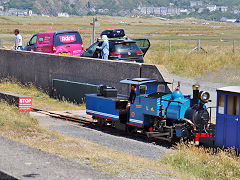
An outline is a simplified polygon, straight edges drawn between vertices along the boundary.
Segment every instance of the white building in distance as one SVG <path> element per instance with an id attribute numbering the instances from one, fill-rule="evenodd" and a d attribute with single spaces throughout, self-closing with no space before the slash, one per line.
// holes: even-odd
<path id="1" fill-rule="evenodd" d="M 190 1 L 190 6 L 192 7 L 199 6 L 203 6 L 204 5 L 203 1 Z"/>
<path id="2" fill-rule="evenodd" d="M 216 11 L 217 10 L 217 6 L 215 5 L 207 5 L 206 9 L 207 8 L 210 12 Z"/>
<path id="3" fill-rule="evenodd" d="M 58 17 L 69 17 L 69 14 L 67 13 L 58 13 Z"/>
<path id="4" fill-rule="evenodd" d="M 223 12 L 227 12 L 228 11 L 228 7 L 226 6 L 217 6 L 217 10 Z"/>

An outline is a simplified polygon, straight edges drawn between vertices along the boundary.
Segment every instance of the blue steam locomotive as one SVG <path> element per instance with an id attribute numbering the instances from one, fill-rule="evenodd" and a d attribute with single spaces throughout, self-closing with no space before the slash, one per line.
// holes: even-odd
<path id="1" fill-rule="evenodd" d="M 150 138 L 155 138 L 171 142 L 181 138 L 188 140 L 195 140 L 197 144 L 200 137 L 208 137 L 213 136 L 214 131 L 210 122 L 210 115 L 205 104 L 210 101 L 210 95 L 208 92 L 200 91 L 200 85 L 193 85 L 193 96 L 189 95 L 183 95 L 180 89 L 180 84 L 172 93 L 168 91 L 168 84 L 170 83 L 144 78 L 137 78 L 133 79 L 126 79 L 121 81 L 121 83 L 128 84 L 136 89 L 130 94 L 135 93 L 135 96 L 130 98 L 124 95 L 118 94 L 116 89 L 112 87 L 100 86 L 97 94 L 86 94 L 86 108 L 87 114 L 91 115 L 100 125 L 108 125 L 118 129 L 125 130 L 131 133 L 136 133 L 136 132 L 145 134 Z"/>

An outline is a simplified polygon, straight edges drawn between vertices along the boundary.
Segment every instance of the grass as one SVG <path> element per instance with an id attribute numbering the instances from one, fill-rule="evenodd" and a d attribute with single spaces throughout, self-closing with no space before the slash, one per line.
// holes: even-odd
<path id="1" fill-rule="evenodd" d="M 16 81 L 7 79 L 0 81 L 0 91 L 4 91 L 18 94 L 27 96 L 33 98 L 33 106 L 42 109 L 55 111 L 68 110 L 80 110 L 85 109 L 85 106 L 83 105 L 78 105 L 64 101 L 60 101 L 56 99 L 51 98 L 49 95 L 44 92 L 40 90 L 39 90 L 31 84 L 22 85 Z"/>
<path id="2" fill-rule="evenodd" d="M 224 151 L 220 149 L 218 153 L 214 153 L 213 149 L 206 149 L 184 144 L 180 144 L 175 148 L 178 150 L 171 155 L 167 156 L 164 160 L 179 172 L 182 174 L 188 174 L 200 179 L 208 180 L 217 179 L 227 180 L 228 179 L 235 180 L 239 179 L 240 175 L 240 162 L 239 157 L 235 157 L 235 151 L 229 149 Z"/>
<path id="3" fill-rule="evenodd" d="M 57 154 L 58 156 L 72 160 L 80 161 L 86 164 L 94 167 L 99 170 L 103 171 L 107 173 L 117 175 L 124 172 L 124 173 L 136 175 L 147 170 L 149 170 L 161 175 L 162 176 L 169 176 L 174 175 L 171 171 L 159 164 L 156 161 L 143 158 L 130 154 L 122 152 L 106 147 L 96 144 L 81 138 L 75 138 L 64 136 L 60 134 L 50 130 L 41 127 L 36 119 L 31 117 L 29 114 L 25 114 L 18 112 L 17 108 L 8 105 L 2 102 L 0 105 L 0 134 L 13 140 L 15 140 L 50 153 Z"/>
<path id="4" fill-rule="evenodd" d="M 180 76 L 194 78 L 202 78 L 208 80 L 212 80 L 216 82 L 231 84 L 240 84 L 240 74 L 238 70 L 240 67 L 240 53 L 233 54 L 231 51 L 231 47 L 218 47 L 216 51 L 216 49 L 212 49 L 206 45 L 206 49 L 210 52 L 206 53 L 202 52 L 200 53 L 192 52 L 192 49 L 195 47 L 193 43 L 191 47 L 190 45 L 182 42 L 175 42 L 172 53 L 167 52 L 167 45 L 160 42 L 152 42 L 152 48 L 146 57 L 146 62 L 156 64 L 160 64 L 165 66 L 171 74 L 174 74 Z M 165 49 L 165 51 L 158 50 L 158 47 L 164 47 L 161 49 Z M 178 50 L 180 46 L 181 50 Z"/>

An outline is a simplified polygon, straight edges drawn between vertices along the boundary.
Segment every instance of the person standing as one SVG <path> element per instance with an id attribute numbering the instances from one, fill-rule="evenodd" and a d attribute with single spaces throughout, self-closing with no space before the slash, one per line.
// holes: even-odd
<path id="1" fill-rule="evenodd" d="M 131 83 L 130 89 L 131 87 L 130 97 L 129 95 L 128 103 L 126 107 L 127 111 L 128 110 L 130 109 L 130 105 L 133 104 L 134 104 L 137 94 L 136 91 L 137 93 L 136 85 L 132 84 Z"/>
<path id="2" fill-rule="evenodd" d="M 16 37 L 15 41 L 14 50 L 23 50 L 23 39 L 21 35 L 20 36 L 20 32 L 17 28 L 16 30 L 15 28 L 14 33 Z"/>
<path id="3" fill-rule="evenodd" d="M 109 43 L 107 35 L 103 35 L 102 37 L 103 43 L 101 47 L 97 47 L 98 49 L 102 51 L 102 59 L 107 60 L 108 60 L 109 52 Z"/>

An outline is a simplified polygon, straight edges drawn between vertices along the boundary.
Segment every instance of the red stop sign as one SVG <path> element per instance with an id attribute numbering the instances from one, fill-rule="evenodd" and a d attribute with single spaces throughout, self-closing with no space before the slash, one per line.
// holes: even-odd
<path id="1" fill-rule="evenodd" d="M 19 108 L 18 106 L 19 111 L 32 111 L 32 98 L 30 97 L 20 97 L 19 100 Z"/>

